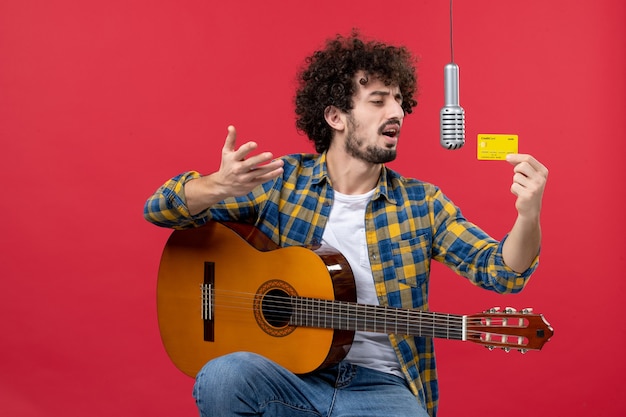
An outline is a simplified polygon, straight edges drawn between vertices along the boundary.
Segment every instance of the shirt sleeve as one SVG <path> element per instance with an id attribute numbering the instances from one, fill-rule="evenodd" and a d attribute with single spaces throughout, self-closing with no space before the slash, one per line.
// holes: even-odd
<path id="1" fill-rule="evenodd" d="M 197 215 L 191 215 L 187 206 L 184 191 L 184 184 L 190 180 L 201 177 L 199 173 L 195 171 L 189 171 L 176 176 L 169 180 L 164 184 L 151 196 L 147 200 L 144 206 L 144 218 L 148 221 L 158 226 L 179 229 L 184 229 L 204 225 L 208 220 L 206 211 Z"/>
<path id="2" fill-rule="evenodd" d="M 539 253 L 535 258 L 529 268 L 520 274 L 506 265 L 502 256 L 503 246 L 508 236 L 504 237 L 501 241 L 497 241 L 477 226 L 464 218 L 460 210 L 445 196 L 438 190 L 433 199 L 434 227 L 433 235 L 434 239 L 433 258 L 449 266 L 459 274 L 467 278 L 475 285 L 501 293 L 515 293 L 522 290 L 537 267 L 539 262 Z"/>

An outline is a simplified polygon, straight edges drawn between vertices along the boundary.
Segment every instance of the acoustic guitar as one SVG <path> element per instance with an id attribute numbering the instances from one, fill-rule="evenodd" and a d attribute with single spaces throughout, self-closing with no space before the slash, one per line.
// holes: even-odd
<path id="1" fill-rule="evenodd" d="M 255 352 L 280 364 L 295 373 L 302 374 L 329 366 L 343 359 L 350 348 L 355 331 L 367 331 L 391 334 L 430 337 L 474 342 L 491 348 L 515 349 L 522 352 L 541 349 L 553 334 L 553 330 L 543 317 L 527 309 L 519 312 L 509 309 L 502 312 L 493 309 L 481 314 L 460 315 L 357 303 L 354 280 L 349 264 L 340 253 L 328 247 L 294 247 L 280 248 L 257 229 L 246 224 L 209 222 L 205 227 L 173 231 L 163 251 L 158 274 L 157 293 L 158 322 L 165 349 L 176 367 L 193 377 L 206 362 L 219 356 L 237 351 Z"/>

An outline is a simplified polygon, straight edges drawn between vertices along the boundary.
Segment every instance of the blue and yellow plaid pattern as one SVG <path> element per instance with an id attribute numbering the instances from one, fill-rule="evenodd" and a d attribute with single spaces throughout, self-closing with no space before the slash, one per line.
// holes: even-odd
<path id="1" fill-rule="evenodd" d="M 365 218 L 366 235 L 373 277 L 381 305 L 428 310 L 428 285 L 431 259 L 441 262 L 468 279 L 475 285 L 501 293 L 512 293 L 522 290 L 538 263 L 538 257 L 524 274 L 518 274 L 505 265 L 502 256 L 502 244 L 465 219 L 458 208 L 434 185 L 414 179 L 404 178 L 392 170 L 384 167 L 372 199 L 367 208 Z M 246 196 L 227 199 L 202 213 L 190 217 L 184 197 L 184 183 L 201 175 L 194 171 L 181 174 L 168 181 L 147 200 L 144 210 L 145 218 L 156 225 L 178 229 L 201 226 L 210 220 L 222 221 L 233 220 L 253 224 L 280 246 L 319 244 L 333 203 L 333 188 L 327 169 L 325 155 L 299 154 L 284 157 L 284 172 L 282 176 L 258 187 Z M 391 335 L 390 339 L 412 391 L 432 416 L 436 415 L 439 395 L 433 342 L 431 338 Z"/>

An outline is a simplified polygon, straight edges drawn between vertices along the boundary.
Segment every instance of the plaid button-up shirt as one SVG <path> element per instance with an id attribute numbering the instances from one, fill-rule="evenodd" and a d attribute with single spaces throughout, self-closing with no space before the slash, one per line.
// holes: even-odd
<path id="1" fill-rule="evenodd" d="M 390 169 L 383 167 L 376 189 L 367 207 L 364 222 L 372 273 L 380 305 L 428 310 L 428 285 L 431 259 L 443 263 L 478 286 L 501 293 L 518 292 L 523 288 L 538 264 L 538 256 L 527 271 L 521 274 L 515 272 L 505 265 L 502 255 L 502 244 L 465 219 L 458 208 L 434 185 L 414 179 L 405 178 Z M 181 174 L 166 182 L 145 204 L 144 215 L 147 220 L 157 225 L 179 229 L 201 226 L 210 220 L 223 221 L 239 221 L 253 224 L 276 243 L 283 246 L 319 244 L 333 204 L 333 187 L 327 171 L 325 155 L 298 154 L 284 157 L 284 172 L 282 176 L 258 187 L 246 196 L 227 199 L 197 215 L 191 216 L 187 208 L 184 193 L 184 183 L 201 175 L 193 171 Z M 391 334 L 390 340 L 411 390 L 432 416 L 436 415 L 439 395 L 433 342 L 431 338 L 397 335 Z"/>

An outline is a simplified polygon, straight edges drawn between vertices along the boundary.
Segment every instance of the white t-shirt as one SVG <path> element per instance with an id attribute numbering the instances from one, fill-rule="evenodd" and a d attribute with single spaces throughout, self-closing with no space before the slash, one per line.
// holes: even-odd
<path id="1" fill-rule="evenodd" d="M 322 244 L 326 244 L 340 251 L 350 264 L 354 275 L 357 293 L 357 301 L 364 304 L 379 305 L 376 293 L 369 259 L 365 233 L 365 210 L 374 192 L 373 190 L 365 194 L 355 195 L 347 195 L 334 191 L 335 200 L 323 235 Z M 345 359 L 351 363 L 403 377 L 398 360 L 389 340 L 388 335 L 370 332 L 357 331 L 351 348 Z"/>

